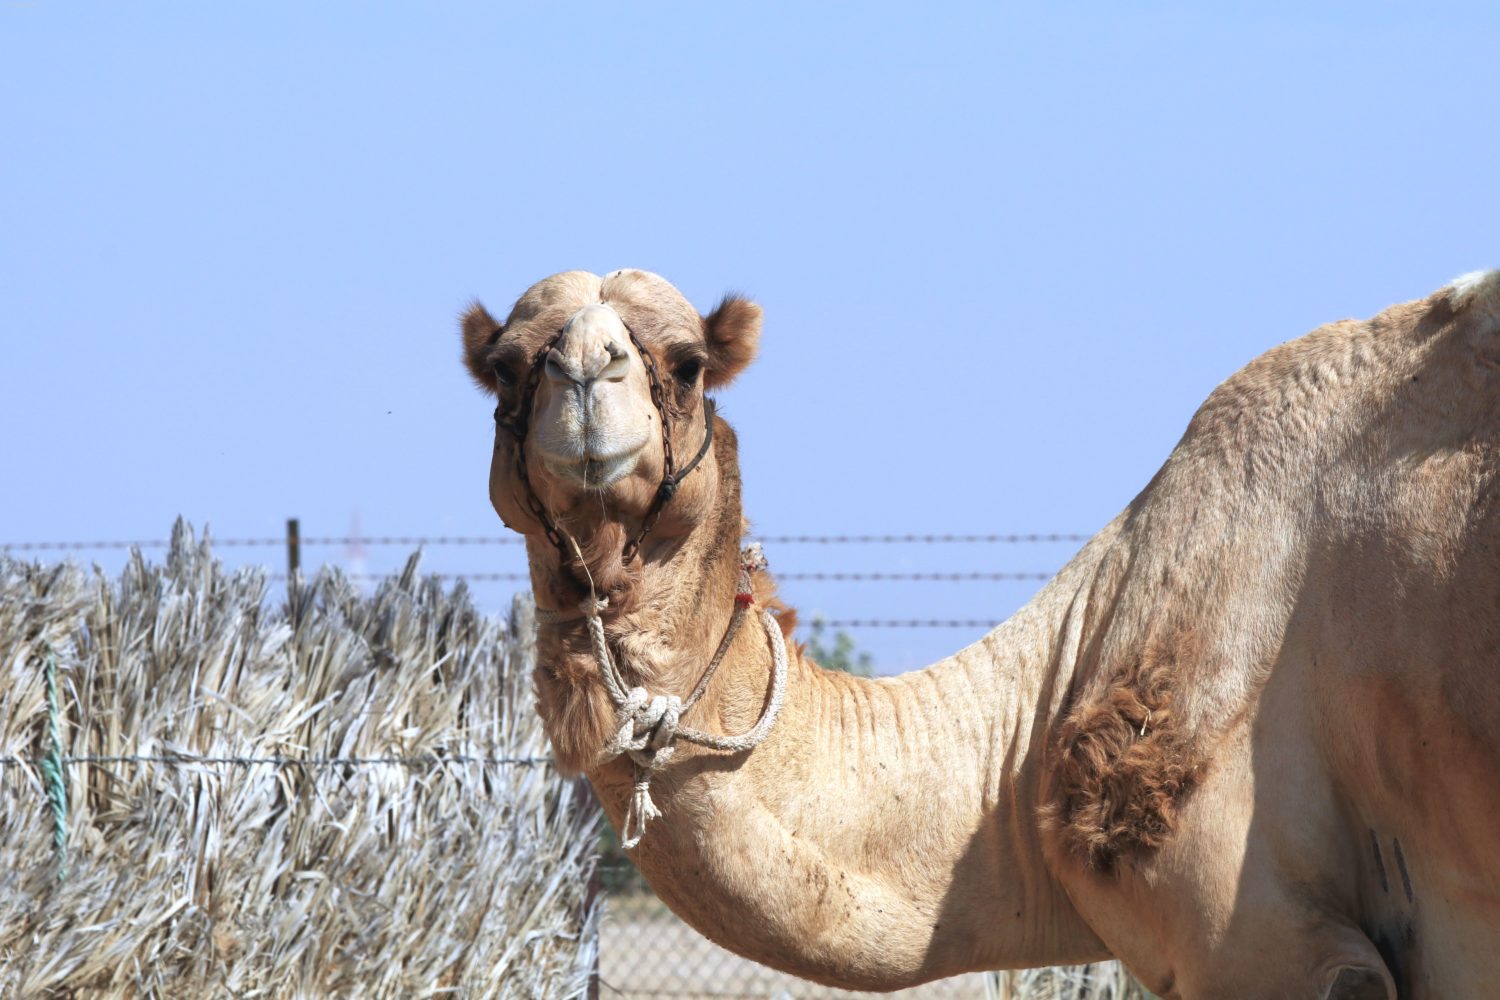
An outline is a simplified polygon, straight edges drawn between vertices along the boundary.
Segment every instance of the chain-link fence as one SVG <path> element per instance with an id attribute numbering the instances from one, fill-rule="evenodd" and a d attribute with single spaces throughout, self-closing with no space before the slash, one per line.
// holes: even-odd
<path id="1" fill-rule="evenodd" d="M 985 988 L 983 975 L 963 976 L 895 994 L 857 994 L 824 987 L 768 968 L 715 945 L 674 915 L 645 885 L 627 862 L 624 868 L 614 863 L 600 871 L 606 902 L 606 916 L 601 925 L 600 954 L 600 997 L 657 998 L 771 998 L 775 997 L 820 998 L 871 996 L 964 1000 L 995 996 Z"/>
<path id="2" fill-rule="evenodd" d="M 892 993 L 861 993 L 828 988 L 763 966 L 715 945 L 670 912 L 627 861 L 610 851 L 608 842 L 599 874 L 605 905 L 599 941 L 599 997 L 606 998 L 697 1000 L 781 1000 L 825 1000 L 886 997 L 904 1000 L 1140 1000 L 1151 996 L 1115 963 L 1064 969 L 1048 969 L 1017 973 L 971 973 Z"/>

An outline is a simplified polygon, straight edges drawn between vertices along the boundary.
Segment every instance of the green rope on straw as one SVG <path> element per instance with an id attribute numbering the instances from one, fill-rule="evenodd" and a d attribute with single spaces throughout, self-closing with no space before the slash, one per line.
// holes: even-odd
<path id="1" fill-rule="evenodd" d="M 49 748 L 47 754 L 39 763 L 46 786 L 54 823 L 54 845 L 59 861 L 59 880 L 66 877 L 68 868 L 67 847 L 67 792 L 60 732 L 60 720 L 55 659 L 49 649 L 46 664 L 46 673 L 49 729 Z"/>

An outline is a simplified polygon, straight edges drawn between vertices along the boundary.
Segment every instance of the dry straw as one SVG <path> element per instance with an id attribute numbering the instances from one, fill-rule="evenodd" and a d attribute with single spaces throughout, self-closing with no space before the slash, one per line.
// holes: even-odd
<path id="1" fill-rule="evenodd" d="M 1083 966 L 1056 967 L 997 973 L 985 992 L 988 1000 L 1152 1000 L 1153 996 L 1147 991 L 1117 962 L 1106 962 Z"/>
<path id="2" fill-rule="evenodd" d="M 597 911 L 586 898 L 598 813 L 583 791 L 551 770 L 529 690 L 528 608 L 519 601 L 510 628 L 475 611 L 461 583 L 450 592 L 418 575 L 416 558 L 366 598 L 335 570 L 324 570 L 281 603 L 269 600 L 264 570 L 226 571 L 180 522 L 164 566 L 150 566 L 136 552 L 117 581 L 69 566 L 0 561 L 0 996 L 132 999 L 136 997 L 565 997 L 583 992 L 597 945 Z M 56 720 L 66 805 L 64 852 L 54 847 L 56 785 L 44 773 Z M 59 709 L 48 713 L 47 657 L 55 657 Z"/>

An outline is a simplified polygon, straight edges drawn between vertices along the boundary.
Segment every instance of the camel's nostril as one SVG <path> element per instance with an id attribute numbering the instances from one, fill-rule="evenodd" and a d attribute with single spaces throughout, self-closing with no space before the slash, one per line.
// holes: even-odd
<path id="1" fill-rule="evenodd" d="M 550 380 L 557 382 L 568 382 L 582 384 L 586 381 L 586 377 L 574 359 L 570 359 L 555 348 L 549 351 L 544 367 L 544 374 Z"/>
<path id="2" fill-rule="evenodd" d="M 605 346 L 609 356 L 609 360 L 599 372 L 597 377 L 610 381 L 622 381 L 627 376 L 630 365 L 630 358 L 628 354 L 621 346 L 614 342 L 611 342 Z"/>

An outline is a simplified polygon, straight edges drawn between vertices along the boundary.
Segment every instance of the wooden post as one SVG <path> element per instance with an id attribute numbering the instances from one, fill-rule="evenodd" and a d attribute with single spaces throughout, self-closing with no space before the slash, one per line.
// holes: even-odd
<path id="1" fill-rule="evenodd" d="M 288 577 L 289 581 L 294 580 L 300 568 L 300 527 L 298 518 L 288 518 L 286 527 L 287 561 Z"/>

